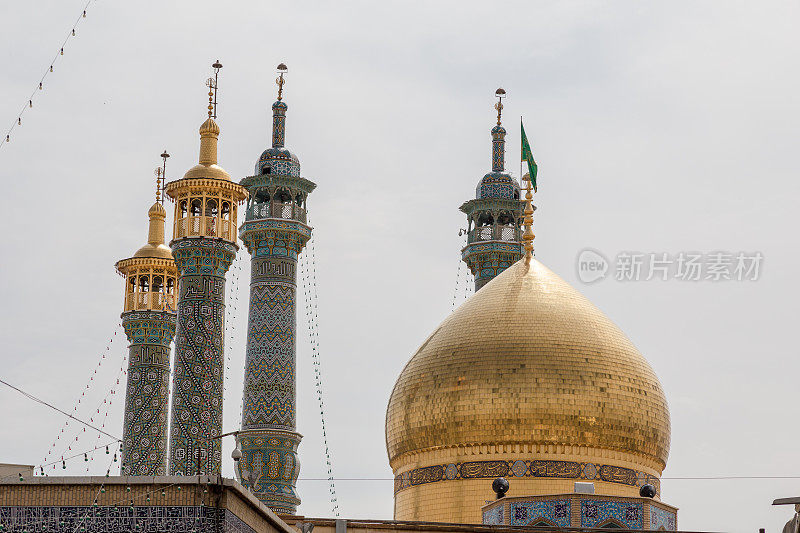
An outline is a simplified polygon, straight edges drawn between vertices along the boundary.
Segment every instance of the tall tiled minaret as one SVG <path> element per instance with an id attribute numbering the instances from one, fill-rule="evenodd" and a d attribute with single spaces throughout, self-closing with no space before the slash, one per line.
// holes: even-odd
<path id="1" fill-rule="evenodd" d="M 468 227 L 467 245 L 462 249 L 462 260 L 467 264 L 475 279 L 475 291 L 479 289 L 504 270 L 524 256 L 522 241 L 521 223 L 523 218 L 523 208 L 520 198 L 520 186 L 516 179 L 504 171 L 506 129 L 502 127 L 502 100 L 505 96 L 505 91 L 500 87 L 496 92 L 497 124 L 491 129 L 492 141 L 492 171 L 483 176 L 476 189 L 476 198 L 465 202 L 459 209 L 467 215 Z"/>
<path id="2" fill-rule="evenodd" d="M 248 330 L 243 399 L 242 428 L 238 436 L 242 457 L 238 464 L 239 478 L 258 498 L 276 512 L 294 514 L 300 502 L 296 492 L 296 482 L 300 468 L 297 451 L 302 436 L 296 432 L 296 287 L 298 257 L 311 235 L 311 228 L 307 225 L 306 200 L 315 187 L 314 183 L 300 176 L 300 164 L 298 158 L 284 147 L 286 105 L 282 99 L 286 66 L 282 63 L 278 68 L 278 100 L 273 104 L 272 146 L 263 152 L 255 166 L 255 175 L 242 179 L 241 183 L 249 192 L 246 218 L 239 233 L 252 258 Z"/>
<path id="3" fill-rule="evenodd" d="M 247 198 L 247 190 L 230 180 L 230 175 L 217 164 L 217 145 L 220 129 L 214 119 L 216 115 L 216 77 L 207 82 L 209 89 L 208 119 L 200 126 L 200 149 L 199 164 L 190 169 L 183 178 L 166 184 L 166 193 L 175 203 L 174 230 L 171 246 L 179 272 L 177 312 L 176 353 L 172 404 L 169 472 L 174 475 L 220 474 L 221 444 L 218 438 L 222 429 L 223 400 L 225 275 L 237 252 L 237 205 Z M 222 66 L 218 63 L 214 64 L 216 72 Z"/>
<path id="4" fill-rule="evenodd" d="M 166 211 L 161 202 L 160 184 L 163 172 L 160 167 L 157 171 L 157 184 L 156 201 L 148 211 L 149 221 L 148 242 L 131 257 L 115 263 L 116 269 L 125 279 L 125 293 L 122 323 L 130 344 L 123 432 L 122 475 L 166 475 L 168 394 L 170 366 L 170 345 L 176 329 L 175 304 L 175 292 L 177 272 L 171 249 L 164 244 Z"/>

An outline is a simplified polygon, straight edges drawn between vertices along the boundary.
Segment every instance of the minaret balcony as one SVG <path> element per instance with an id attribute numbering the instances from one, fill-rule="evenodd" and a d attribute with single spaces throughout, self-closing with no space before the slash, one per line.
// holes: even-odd
<path id="1" fill-rule="evenodd" d="M 246 216 L 246 220 L 269 219 L 267 218 L 295 220 L 305 224 L 307 223 L 307 217 L 306 210 L 294 202 L 252 202 L 247 210 Z"/>
<path id="2" fill-rule="evenodd" d="M 468 233 L 468 243 L 487 241 L 497 241 L 520 242 L 522 234 L 521 228 L 514 226 L 503 226 L 496 225 L 492 226 L 484 226 L 475 228 Z"/>
<path id="3" fill-rule="evenodd" d="M 189 216 L 178 219 L 175 226 L 175 232 L 174 239 L 190 237 L 220 238 L 232 242 L 236 242 L 236 225 L 232 220 L 209 216 Z"/>
<path id="4" fill-rule="evenodd" d="M 126 295 L 124 312 L 135 311 L 162 311 L 175 312 L 176 308 L 175 294 L 171 294 L 158 292 L 134 292 Z"/>

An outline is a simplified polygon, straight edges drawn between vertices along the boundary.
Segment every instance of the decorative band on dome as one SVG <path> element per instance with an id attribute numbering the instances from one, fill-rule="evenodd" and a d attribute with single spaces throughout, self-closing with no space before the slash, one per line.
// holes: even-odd
<path id="1" fill-rule="evenodd" d="M 645 484 L 652 484 L 660 495 L 660 479 L 650 474 L 623 467 L 585 462 L 550 460 L 494 460 L 492 461 L 476 461 L 435 465 L 414 469 L 395 476 L 394 485 L 394 493 L 413 486 L 437 482 L 470 479 L 493 479 L 499 477 L 525 477 L 601 481 L 639 487 Z"/>

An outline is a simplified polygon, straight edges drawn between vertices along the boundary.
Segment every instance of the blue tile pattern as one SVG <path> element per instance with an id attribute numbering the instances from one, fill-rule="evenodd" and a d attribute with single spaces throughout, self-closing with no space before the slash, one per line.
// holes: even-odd
<path id="1" fill-rule="evenodd" d="M 175 333 L 176 319 L 174 312 L 134 311 L 122 314 L 122 323 L 130 343 L 123 431 L 122 475 L 166 475 L 168 397 L 170 365 L 170 344 Z"/>
<path id="2" fill-rule="evenodd" d="M 493 141 L 492 144 L 492 170 L 495 172 L 501 172 L 504 170 L 505 140 L 506 130 L 500 125 L 496 125 L 491 131 Z"/>
<path id="3" fill-rule="evenodd" d="M 510 504 L 511 525 L 518 526 L 536 525 L 539 522 L 545 521 L 550 525 L 562 527 L 569 527 L 571 522 L 571 515 L 570 502 L 567 500 L 560 499 L 558 500 L 544 500 L 524 502 L 515 502 Z"/>
<path id="4" fill-rule="evenodd" d="M 677 531 L 677 519 L 676 512 L 664 509 L 651 505 L 650 510 L 650 530 L 659 530 L 661 529 L 669 531 Z"/>
<path id="5" fill-rule="evenodd" d="M 255 167 L 255 175 L 265 174 L 274 175 L 280 175 L 296 177 L 300 177 L 300 163 L 296 155 L 284 148 L 271 147 L 265 150 L 261 155 Z"/>
<path id="6" fill-rule="evenodd" d="M 241 180 L 252 198 L 275 198 L 279 192 L 297 207 L 280 213 L 283 218 L 266 218 L 277 214 L 250 208 L 240 229 L 240 236 L 252 258 L 241 433 L 238 438 L 243 455 L 236 468 L 240 481 L 269 507 L 280 513 L 295 514 L 300 501 L 295 489 L 300 467 L 297 451 L 301 437 L 296 431 L 296 278 L 298 257 L 311 235 L 311 228 L 305 224 L 305 198 L 315 185 L 301 178 L 299 159 L 284 148 L 286 103 L 276 102 L 273 106 L 273 147 L 265 150 L 256 165 L 256 176 Z"/>
<path id="7" fill-rule="evenodd" d="M 221 441 L 209 439 L 222 433 L 224 355 L 224 314 L 225 276 L 238 248 L 235 244 L 220 240 L 204 238 L 187 238 L 171 243 L 179 273 L 178 311 L 175 344 L 176 348 L 170 447 L 170 475 L 220 474 Z"/>
<path id="8" fill-rule="evenodd" d="M 611 521 L 628 529 L 642 530 L 643 526 L 643 507 L 641 503 L 608 500 L 610 501 L 596 500 L 583 500 L 581 503 L 581 527 L 603 527 Z"/>
<path id="9" fill-rule="evenodd" d="M 139 506 L 131 507 L 123 505 L 114 507 L 102 506 L 97 507 L 85 506 L 0 506 L 0 522 L 3 526 L 4 533 L 20 533 L 24 531 L 31 533 L 62 531 L 77 531 L 93 533 L 112 532 L 129 532 L 154 533 L 159 532 L 188 533 L 192 532 L 203 533 L 255 533 L 255 530 L 250 527 L 231 511 L 212 507 L 188 506 Z"/>
<path id="10" fill-rule="evenodd" d="M 468 227 L 472 233 L 474 227 L 479 226 L 481 230 L 492 228 L 491 234 L 497 239 L 502 226 L 518 227 L 519 221 L 523 215 L 523 206 L 520 200 L 520 185 L 510 174 L 504 172 L 505 142 L 506 130 L 499 124 L 492 128 L 492 170 L 481 179 L 476 189 L 476 200 L 512 200 L 512 206 L 506 210 L 501 210 L 490 208 L 487 201 L 477 205 L 472 202 L 465 203 L 462 208 L 467 215 Z M 472 242 L 462 250 L 462 258 L 475 278 L 475 290 L 477 291 L 509 266 L 523 257 L 522 242 L 508 240 L 503 248 L 475 247 Z M 511 239 L 518 238 L 512 234 Z"/>
<path id="11" fill-rule="evenodd" d="M 485 525 L 502 525 L 504 522 L 504 505 L 498 505 L 490 509 L 484 511 L 482 517 L 482 523 Z"/>
<path id="12" fill-rule="evenodd" d="M 520 199 L 520 186 L 516 179 L 507 173 L 497 172 L 490 172 L 483 177 L 476 188 L 476 199 Z"/>

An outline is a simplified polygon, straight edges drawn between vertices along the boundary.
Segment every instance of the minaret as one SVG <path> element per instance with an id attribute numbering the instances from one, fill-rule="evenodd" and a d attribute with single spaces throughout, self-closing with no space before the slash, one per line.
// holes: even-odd
<path id="1" fill-rule="evenodd" d="M 147 476 L 166 475 L 167 439 L 167 416 L 169 395 L 170 347 L 176 329 L 175 294 L 177 271 L 171 250 L 164 243 L 166 211 L 162 204 L 161 193 L 162 167 L 156 170 L 157 180 L 156 201 L 148 211 L 149 221 L 148 243 L 139 249 L 133 256 L 115 263 L 116 269 L 125 279 L 125 296 L 122 323 L 130 344 L 123 434 L 122 475 L 138 475 Z"/>
<path id="2" fill-rule="evenodd" d="M 247 190 L 230 180 L 230 175 L 217 164 L 217 145 L 220 129 L 215 121 L 217 76 L 208 80 L 209 93 L 208 118 L 200 127 L 200 147 L 199 164 L 190 169 L 182 179 L 167 183 L 165 192 L 175 203 L 174 232 L 171 244 L 178 270 L 177 328 L 175 346 L 176 351 L 172 403 L 169 470 L 171 475 L 220 474 L 221 446 L 219 437 L 222 429 L 223 401 L 225 275 L 237 252 L 237 205 L 247 198 Z M 216 75 L 222 65 L 217 62 L 214 66 Z"/>
<path id="3" fill-rule="evenodd" d="M 300 501 L 296 493 L 296 482 L 300 468 L 297 451 L 302 436 L 296 432 L 296 277 L 298 257 L 311 235 L 311 228 L 307 225 L 306 198 L 316 188 L 314 183 L 300 176 L 300 164 L 298 158 L 284 147 L 286 104 L 281 100 L 286 66 L 278 65 L 278 99 L 272 106 L 273 113 L 272 146 L 263 152 L 255 166 L 255 175 L 242 179 L 241 183 L 249 192 L 246 217 L 239 233 L 252 258 L 248 330 L 243 399 L 242 428 L 238 436 L 242 457 L 238 464 L 239 478 L 261 501 L 278 513 L 294 514 Z"/>
<path id="4" fill-rule="evenodd" d="M 520 186 L 516 179 L 504 171 L 505 141 L 506 131 L 502 125 L 502 100 L 505 96 L 505 91 L 500 87 L 496 92 L 497 124 L 491 129 L 492 143 L 492 171 L 483 176 L 476 189 L 476 199 L 465 202 L 459 209 L 467 215 L 468 224 L 467 233 L 467 244 L 462 250 L 462 259 L 468 266 L 475 278 L 475 291 L 479 289 L 504 270 L 523 257 L 521 226 L 523 215 L 523 207 L 520 201 Z"/>

